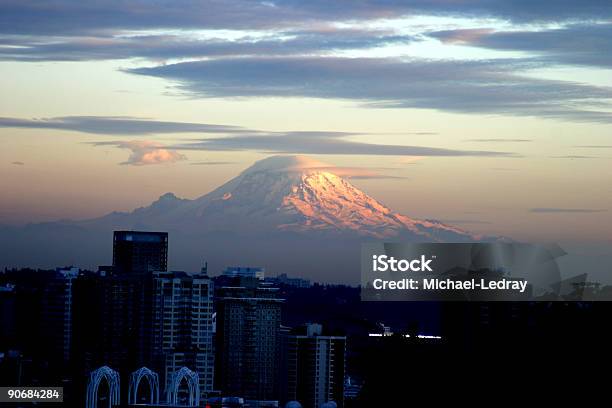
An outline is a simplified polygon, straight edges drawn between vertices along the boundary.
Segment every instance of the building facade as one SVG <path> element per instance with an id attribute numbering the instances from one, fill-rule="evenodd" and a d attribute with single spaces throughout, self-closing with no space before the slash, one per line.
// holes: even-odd
<path id="1" fill-rule="evenodd" d="M 180 368 L 186 366 L 197 372 L 199 377 L 201 397 L 205 398 L 213 389 L 214 363 L 213 334 L 213 282 L 205 274 L 189 275 L 183 272 L 156 272 L 154 276 L 154 352 L 157 368 L 167 389 L 173 373 L 177 372 Z"/>
<path id="2" fill-rule="evenodd" d="M 322 326 L 317 324 L 310 324 L 306 326 L 306 333 L 298 335 L 286 335 L 283 339 L 283 349 L 284 357 L 283 361 L 282 392 L 283 396 L 282 401 L 299 401 L 304 408 L 318 408 L 323 404 L 330 401 L 335 402 L 338 407 L 344 407 L 345 360 L 346 344 L 346 337 L 340 336 L 328 336 L 322 335 Z"/>
<path id="3" fill-rule="evenodd" d="M 114 272 L 118 274 L 131 273 L 141 273 L 167 270 L 168 242 L 168 233 L 164 232 L 120 231 L 115 231 L 113 238 L 113 266 Z"/>
<path id="4" fill-rule="evenodd" d="M 70 359 L 72 336 L 73 287 L 73 282 L 79 276 L 80 268 L 70 267 L 65 268 L 57 268 L 55 273 L 48 281 L 44 288 L 42 300 L 42 309 L 41 330 L 46 340 L 44 343 L 56 357 L 61 356 L 61 360 L 66 364 Z"/>
<path id="5" fill-rule="evenodd" d="M 228 286 L 219 288 L 217 292 L 216 338 L 217 352 L 217 371 L 218 387 L 225 396 L 243 397 L 248 400 L 266 401 L 278 399 L 279 338 L 282 299 L 278 298 L 277 289 L 263 285 L 257 278 L 252 279 L 239 279 L 239 286 Z"/>

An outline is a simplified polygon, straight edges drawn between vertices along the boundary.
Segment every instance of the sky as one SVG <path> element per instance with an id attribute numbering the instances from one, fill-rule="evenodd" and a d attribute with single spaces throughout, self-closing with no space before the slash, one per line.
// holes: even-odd
<path id="1" fill-rule="evenodd" d="M 204 195 L 258 160 L 274 154 L 305 154 L 342 168 L 359 168 L 351 182 L 391 208 L 412 217 L 440 220 L 474 232 L 507 236 L 522 240 L 611 244 L 612 204 L 612 3 L 607 0 L 480 0 L 258 1 L 242 0 L 196 1 L 7 0 L 0 7 L 0 224 L 16 225 L 61 219 L 83 219 L 146 205 L 168 191 L 189 199 Z"/>

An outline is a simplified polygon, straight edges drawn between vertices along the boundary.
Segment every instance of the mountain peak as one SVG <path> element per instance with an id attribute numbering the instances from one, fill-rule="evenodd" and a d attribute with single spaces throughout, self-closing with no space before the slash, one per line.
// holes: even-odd
<path id="1" fill-rule="evenodd" d="M 159 197 L 157 201 L 166 201 L 179 200 L 179 199 L 175 194 L 171 192 L 167 192 Z"/>
<path id="2" fill-rule="evenodd" d="M 162 215 L 176 208 L 189 200 L 182 199 L 178 197 L 172 192 L 167 192 L 161 196 L 148 207 L 141 207 L 135 211 L 143 212 L 149 215 L 153 213 Z"/>
<path id="3" fill-rule="evenodd" d="M 299 155 L 276 155 L 258 161 L 244 171 L 242 174 L 246 174 L 258 172 L 301 172 L 321 170 L 331 167 L 330 165 L 307 156 Z"/>
<path id="4" fill-rule="evenodd" d="M 266 233 L 285 231 L 304 234 L 317 233 L 349 235 L 382 239 L 393 238 L 422 241 L 435 241 L 450 240 L 468 241 L 474 239 L 471 235 L 456 228 L 437 223 L 416 220 L 393 211 L 334 172 L 335 166 L 300 155 L 271 156 L 257 162 L 236 177 L 214 191 L 199 198 L 188 204 L 189 210 L 180 212 L 181 216 L 192 213 L 202 222 L 191 222 L 190 226 L 216 231 L 232 231 Z"/>
<path id="5" fill-rule="evenodd" d="M 273 156 L 257 162 L 233 179 L 211 192 L 193 200 L 177 198 L 173 193 L 166 193 L 148 207 L 140 208 L 122 217 L 121 222 L 129 220 L 132 225 L 146 225 L 178 231 L 194 236 L 217 235 L 271 236 L 288 232 L 293 235 L 343 237 L 349 238 L 400 239 L 419 242 L 435 241 L 448 242 L 470 242 L 482 238 L 439 222 L 415 219 L 393 211 L 334 172 L 334 166 L 300 155 Z"/>

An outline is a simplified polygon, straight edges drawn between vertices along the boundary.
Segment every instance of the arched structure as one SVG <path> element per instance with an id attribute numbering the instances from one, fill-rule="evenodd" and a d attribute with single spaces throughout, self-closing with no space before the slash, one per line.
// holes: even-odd
<path id="1" fill-rule="evenodd" d="M 86 400 L 86 408 L 97 408 L 98 391 L 100 384 L 103 379 L 107 381 L 109 390 L 108 403 L 109 408 L 120 403 L 120 378 L 119 373 L 107 366 L 103 366 L 91 372 L 88 380 Z"/>
<path id="2" fill-rule="evenodd" d="M 173 375 L 167 391 L 167 403 L 170 405 L 178 405 L 178 393 L 182 379 L 186 380 L 188 388 L 189 394 L 188 406 L 196 406 L 199 404 L 200 396 L 199 377 L 197 373 L 186 367 L 183 367 L 173 374 Z"/>
<path id="3" fill-rule="evenodd" d="M 128 404 L 137 404 L 138 389 L 142 379 L 146 378 L 149 386 L 150 396 L 149 404 L 159 404 L 159 375 L 146 367 L 143 367 L 132 373 L 130 377 L 130 381 L 128 391 Z"/>

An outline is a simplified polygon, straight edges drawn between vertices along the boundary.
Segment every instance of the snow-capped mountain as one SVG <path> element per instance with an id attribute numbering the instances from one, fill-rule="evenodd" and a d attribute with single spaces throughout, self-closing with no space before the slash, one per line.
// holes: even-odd
<path id="1" fill-rule="evenodd" d="M 51 267 L 71 264 L 90 268 L 111 263 L 112 230 L 131 229 L 169 232 L 169 264 L 172 269 L 197 271 L 205 259 L 216 272 L 229 265 L 249 265 L 266 267 L 272 274 L 285 273 L 325 281 L 357 282 L 359 278 L 360 247 L 362 242 L 382 241 L 411 242 L 460 242 L 481 241 L 481 237 L 435 221 L 417 220 L 395 212 L 357 188 L 344 178 L 335 174 L 333 167 L 302 156 L 276 156 L 259 161 L 236 177 L 215 190 L 196 199 L 182 199 L 168 192 L 150 205 L 130 212 L 115 212 L 98 218 L 81 221 L 66 221 L 0 228 L 0 247 L 7 249 L 1 260 L 3 266 Z"/>
<path id="2" fill-rule="evenodd" d="M 394 212 L 341 177 L 334 174 L 328 165 L 303 156 L 275 156 L 257 162 L 238 176 L 215 190 L 194 200 L 180 199 L 170 193 L 164 195 L 151 205 L 123 214 L 115 213 L 96 221 L 118 222 L 160 228 L 178 229 L 194 233 L 233 232 L 240 234 L 290 232 L 303 234 L 348 235 L 378 239 L 398 238 L 422 241 L 472 241 L 480 238 L 456 228 L 433 221 L 416 220 Z"/>

